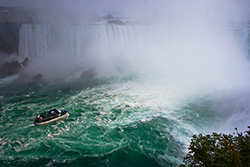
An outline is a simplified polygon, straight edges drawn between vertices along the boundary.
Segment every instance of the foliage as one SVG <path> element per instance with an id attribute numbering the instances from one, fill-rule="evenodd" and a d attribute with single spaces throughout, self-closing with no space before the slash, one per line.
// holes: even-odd
<path id="1" fill-rule="evenodd" d="M 221 134 L 214 133 L 203 136 L 202 134 L 197 135 L 193 135 L 189 148 L 188 147 L 189 151 L 184 158 L 183 162 L 185 163 L 180 166 L 191 166 L 189 167 L 198 166 L 209 166 L 214 167 L 218 166 L 223 167 L 241 167 L 250 166 L 250 130 L 245 132 L 245 134 L 237 132 L 237 127 L 236 130 L 236 134 L 231 135 L 231 134 Z"/>

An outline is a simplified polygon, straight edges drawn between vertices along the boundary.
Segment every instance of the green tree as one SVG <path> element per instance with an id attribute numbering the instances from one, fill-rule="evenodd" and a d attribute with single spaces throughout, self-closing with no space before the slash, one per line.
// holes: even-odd
<path id="1" fill-rule="evenodd" d="M 249 130 L 249 131 L 246 131 L 244 136 L 242 133 L 238 133 L 237 131 L 237 134 L 236 141 L 238 145 L 237 146 L 238 151 L 240 154 L 240 159 L 243 167 L 244 166 L 248 167 L 250 166 L 250 126 L 248 126 Z"/>
<path id="2" fill-rule="evenodd" d="M 246 131 L 245 134 L 237 132 L 237 127 L 236 130 L 237 133 L 232 135 L 230 134 L 221 134 L 214 133 L 203 136 L 202 134 L 197 135 L 193 135 L 193 137 L 191 140 L 190 146 L 188 147 L 189 151 L 184 158 L 183 162 L 185 163 L 180 166 L 191 166 L 189 167 L 197 166 L 201 166 L 214 167 L 218 166 L 223 167 L 241 167 L 250 166 L 250 131 Z"/>

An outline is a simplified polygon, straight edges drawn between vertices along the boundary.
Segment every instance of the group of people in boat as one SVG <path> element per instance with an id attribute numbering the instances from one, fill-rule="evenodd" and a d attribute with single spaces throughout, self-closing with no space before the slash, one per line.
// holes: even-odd
<path id="1" fill-rule="evenodd" d="M 61 115 L 61 111 L 57 109 L 52 109 L 48 111 L 45 111 L 37 116 L 36 118 L 38 119 L 42 119 L 47 118 L 54 116 L 60 116 Z"/>

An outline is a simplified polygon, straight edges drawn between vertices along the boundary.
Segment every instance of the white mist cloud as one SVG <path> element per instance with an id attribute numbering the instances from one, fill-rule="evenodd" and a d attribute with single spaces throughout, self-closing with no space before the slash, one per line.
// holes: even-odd
<path id="1" fill-rule="evenodd" d="M 241 70 L 241 62 L 244 62 L 244 53 L 240 45 L 237 40 L 229 30 L 228 25 L 240 25 L 249 21 L 250 2 L 246 0 L 234 1 L 236 0 L 212 0 L 208 1 L 200 0 L 179 0 L 175 1 L 157 0 L 140 0 L 136 1 L 130 0 L 87 0 L 83 1 L 79 0 L 47 0 L 43 1 L 33 0 L 14 0 L 8 1 L 8 5 L 25 6 L 36 9 L 39 17 L 39 12 L 49 11 L 49 14 L 41 18 L 50 20 L 50 24 L 54 21 L 70 19 L 75 20 L 74 23 L 80 22 L 85 19 L 85 15 L 93 13 L 103 16 L 110 14 L 114 14 L 136 20 L 150 20 L 153 26 L 162 27 L 159 29 L 155 28 L 154 30 L 143 31 L 139 29 L 135 30 L 132 26 L 130 31 L 135 31 L 127 35 L 132 36 L 134 34 L 134 38 L 139 38 L 139 34 L 146 38 L 141 40 L 137 39 L 137 45 L 128 42 L 124 45 L 119 45 L 119 41 L 110 41 L 113 48 L 109 49 L 105 45 L 105 39 L 92 49 L 97 50 L 85 56 L 90 60 L 92 65 L 95 58 L 98 65 L 104 61 L 98 61 L 104 57 L 106 61 L 117 63 L 113 60 L 120 61 L 128 61 L 123 65 L 128 64 L 135 66 L 139 65 L 145 70 L 152 70 L 157 67 L 169 77 L 176 78 L 176 76 L 183 78 L 187 81 L 194 82 L 199 82 L 203 81 L 207 83 L 224 81 L 227 82 L 234 79 L 230 79 L 231 76 L 238 76 L 236 72 Z M 75 40 L 69 35 L 69 39 L 73 43 L 80 43 Z M 90 31 L 90 33 L 100 33 L 99 37 L 103 37 L 103 33 Z M 121 36 L 120 40 L 124 40 L 125 36 L 117 34 Z M 59 31 L 64 31 L 63 28 L 59 27 Z M 57 40 L 68 40 L 66 38 Z M 128 37 L 131 41 L 133 37 Z M 100 55 L 102 54 L 111 54 L 109 55 Z M 121 29 L 118 33 L 122 33 Z"/>
<path id="2" fill-rule="evenodd" d="M 58 30 L 52 30 L 59 35 L 57 43 L 64 43 L 61 48 L 57 46 L 58 52 L 53 51 L 53 54 L 58 53 L 62 54 L 64 48 L 74 44 L 78 47 L 85 45 L 87 51 L 83 51 L 82 55 L 86 56 L 85 60 L 100 70 L 101 67 L 108 66 L 116 66 L 120 65 L 125 69 L 133 69 L 141 71 L 155 71 L 164 74 L 175 82 L 185 82 L 191 84 L 206 85 L 233 83 L 240 80 L 240 77 L 244 78 L 246 74 L 244 72 L 247 60 L 243 48 L 236 37 L 230 25 L 238 26 L 249 21 L 250 2 L 245 0 L 238 1 L 232 0 L 213 0 L 209 1 L 185 0 L 170 1 L 160 0 L 140 0 L 136 1 L 108 0 L 104 1 L 98 0 L 88 0 L 84 1 L 78 0 L 69 1 L 65 0 L 49 0 L 43 1 L 15 0 L 16 4 L 37 8 L 49 10 L 50 12 L 47 19 L 55 20 L 74 19 L 76 23 L 85 19 L 84 16 L 90 13 L 95 13 L 101 16 L 109 14 L 114 14 L 135 20 L 149 20 L 152 25 L 142 25 L 139 27 L 129 25 L 124 27 L 116 25 L 116 30 L 108 34 L 106 30 L 99 31 L 94 28 L 90 31 L 83 29 L 90 40 L 86 44 L 81 41 L 85 39 L 84 32 L 81 32 L 81 27 L 69 29 L 58 26 Z M 44 35 L 45 40 L 42 44 L 47 43 L 47 36 L 53 36 L 53 39 L 58 37 L 51 35 L 51 30 L 49 34 Z M 71 52 L 67 52 L 68 56 L 72 56 Z M 66 16 L 71 13 L 71 17 Z M 64 35 L 64 39 L 59 37 Z"/>

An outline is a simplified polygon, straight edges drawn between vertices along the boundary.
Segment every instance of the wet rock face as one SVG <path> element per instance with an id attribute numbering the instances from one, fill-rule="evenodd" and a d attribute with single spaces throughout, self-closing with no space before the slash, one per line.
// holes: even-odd
<path id="1" fill-rule="evenodd" d="M 19 41 L 19 30 L 21 26 L 21 23 L 3 22 L 1 23 L 0 21 L 0 51 L 6 54 L 18 53 Z"/>
<path id="2" fill-rule="evenodd" d="M 43 75 L 39 73 L 35 75 L 31 75 L 25 72 L 21 72 L 18 77 L 17 80 L 19 82 L 25 82 L 23 83 L 28 82 L 32 82 L 41 81 L 43 79 Z"/>
<path id="3" fill-rule="evenodd" d="M 12 61 L 14 62 L 10 62 L 4 63 L 0 69 L 0 77 L 4 77 L 18 74 L 19 73 L 22 71 L 22 65 L 17 61 Z"/>
<path id="4" fill-rule="evenodd" d="M 32 79 L 31 77 L 32 81 L 38 81 L 43 79 L 43 75 L 39 73 L 40 74 L 37 74 L 33 76 L 32 75 Z"/>
<path id="5" fill-rule="evenodd" d="M 92 78 L 96 76 L 96 75 L 93 70 L 86 70 L 88 71 L 83 71 L 81 75 L 81 79 L 94 79 Z"/>
<path id="6" fill-rule="evenodd" d="M 124 25 L 125 25 L 125 22 L 121 21 L 123 20 L 116 19 L 114 20 L 108 20 L 107 24 L 108 23 L 111 24 Z"/>
<path id="7" fill-rule="evenodd" d="M 24 70 L 28 65 L 30 60 L 26 57 L 23 62 L 13 61 L 9 62 L 5 62 L 1 64 L 0 65 L 0 78 L 3 78 L 9 76 L 18 74 Z"/>
<path id="8" fill-rule="evenodd" d="M 26 57 L 23 62 L 22 61 L 23 66 L 27 68 L 30 61 L 30 59 Z"/>

